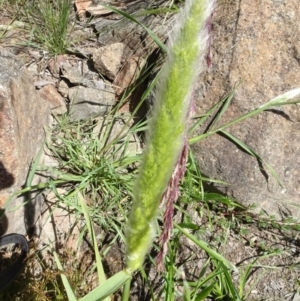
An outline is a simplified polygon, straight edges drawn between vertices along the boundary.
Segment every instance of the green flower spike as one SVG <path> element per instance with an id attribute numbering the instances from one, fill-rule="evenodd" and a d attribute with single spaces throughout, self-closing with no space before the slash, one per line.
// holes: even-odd
<path id="1" fill-rule="evenodd" d="M 210 39 L 209 25 L 214 6 L 214 0 L 187 0 L 177 19 L 175 27 L 170 36 L 167 60 L 163 68 L 156 93 L 156 99 L 149 125 L 149 129 L 147 133 L 146 146 L 141 163 L 138 177 L 134 187 L 134 199 L 127 227 L 126 237 L 127 243 L 127 271 L 132 272 L 140 268 L 155 236 L 155 223 L 160 202 L 166 189 L 179 155 L 183 148 L 186 131 L 186 121 L 191 101 L 191 94 L 195 80 L 204 67 L 206 54 Z"/>

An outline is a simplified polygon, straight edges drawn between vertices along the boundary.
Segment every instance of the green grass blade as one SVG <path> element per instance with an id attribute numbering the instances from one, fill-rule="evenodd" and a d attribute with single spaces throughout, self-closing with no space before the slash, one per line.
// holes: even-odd
<path id="1" fill-rule="evenodd" d="M 145 282 L 149 289 L 149 293 L 147 293 L 151 296 L 151 300 L 155 300 L 154 291 L 153 286 L 152 288 L 152 284 L 144 268 L 142 266 L 140 270 L 140 271 L 143 281 Z M 154 262 L 151 263 L 154 264 Z M 151 258 L 150 255 L 149 257 Z M 150 260 L 151 262 L 151 259 Z"/>
<path id="2" fill-rule="evenodd" d="M 233 283 L 232 278 L 223 262 L 220 261 L 219 263 L 221 266 L 222 267 L 226 282 L 227 285 L 226 285 L 230 292 L 232 296 L 233 300 L 239 301 L 243 301 L 242 300 L 239 295 Z"/>
<path id="3" fill-rule="evenodd" d="M 97 269 L 100 286 L 105 285 L 106 278 L 103 267 L 102 262 L 102 260 L 99 252 L 95 234 L 88 210 L 88 208 L 84 199 L 81 193 L 76 189 L 80 204 L 82 208 L 82 212 L 83 212 L 86 223 L 90 237 L 92 238 L 93 245 L 95 253 Z M 109 298 L 108 297 L 107 301 L 111 299 Z"/>
<path id="4" fill-rule="evenodd" d="M 273 167 L 272 167 L 261 158 L 254 150 L 237 138 L 225 131 L 221 130 L 220 132 L 232 141 L 246 152 L 255 158 L 262 163 L 267 167 L 271 174 L 276 180 L 281 187 L 283 187 L 283 185 L 281 182 L 277 173 L 274 169 Z"/>
<path id="5" fill-rule="evenodd" d="M 42 144 L 38 153 L 34 162 L 31 166 L 30 171 L 28 177 L 26 181 L 26 187 L 31 186 L 33 178 L 38 167 L 39 162 L 42 154 L 43 153 L 43 149 L 45 144 L 45 139 Z"/>
<path id="6" fill-rule="evenodd" d="M 125 283 L 123 288 L 122 297 L 121 301 L 129 301 L 130 295 L 131 279 L 128 279 Z"/>
<path id="7" fill-rule="evenodd" d="M 97 301 L 104 300 L 104 299 L 112 294 L 120 288 L 130 279 L 131 279 L 131 275 L 126 271 L 124 270 L 120 272 L 119 272 L 108 279 L 106 280 L 104 285 L 99 286 L 82 298 L 78 301 Z"/>
<path id="8" fill-rule="evenodd" d="M 190 178 L 192 179 L 191 183 L 195 178 L 195 176 L 199 179 L 198 181 L 200 185 L 201 198 L 203 201 L 204 197 L 204 194 L 203 179 L 199 165 L 197 163 L 193 153 L 190 149 L 189 151 L 188 158 L 188 165 L 190 164 L 189 168 L 187 168 L 185 176 L 185 179 L 187 179 L 189 174 L 189 170 L 191 170 L 191 173 Z M 191 184 L 192 186 L 192 183 Z"/>
<path id="9" fill-rule="evenodd" d="M 191 291 L 188 283 L 185 279 L 184 281 L 184 289 L 183 300 L 186 301 L 191 301 Z"/>
<path id="10" fill-rule="evenodd" d="M 34 164 L 31 164 L 28 176 L 26 180 L 26 187 L 22 189 L 11 194 L 6 201 L 3 207 L 4 211 L 2 212 L 5 212 L 13 198 L 27 192 L 31 192 L 44 188 L 45 188 L 49 185 L 46 183 L 44 184 L 32 185 L 33 178 L 38 168 L 38 166 L 43 150 L 45 144 L 45 140 L 44 140 L 41 146 L 36 158 L 33 163 Z M 14 210 L 16 209 L 12 209 L 10 210 Z M 22 206 L 24 205 L 23 203 Z M 1 215 L 0 218 L 1 220 Z"/>
<path id="11" fill-rule="evenodd" d="M 256 258 L 251 264 L 249 264 L 244 274 L 240 277 L 239 292 L 240 296 L 242 296 L 244 292 L 245 286 L 251 271 L 254 265 L 257 261 L 260 258 Z"/>
<path id="12" fill-rule="evenodd" d="M 196 282 L 189 282 L 189 286 L 194 288 L 192 292 L 193 297 L 192 301 L 197 301 L 204 300 L 210 293 L 214 288 L 216 284 L 216 282 L 214 278 L 223 273 L 222 269 L 218 268 L 212 272 L 210 273 L 204 279 L 204 275 L 206 271 L 208 265 L 210 264 L 211 260 L 209 257 L 207 261 L 204 266 L 204 267 L 198 277 L 198 281 Z M 200 293 L 197 291 L 203 287 L 206 287 L 200 291 Z M 206 282 L 208 286 L 205 286 Z"/>
<path id="13" fill-rule="evenodd" d="M 235 208 L 246 209 L 245 207 L 231 199 L 230 197 L 224 196 L 220 194 L 216 193 L 205 193 L 204 196 L 203 200 L 206 201 L 213 201 L 211 200 L 222 203 L 227 206 L 231 208 Z"/>
<path id="14" fill-rule="evenodd" d="M 197 287 L 199 287 L 203 286 L 203 285 L 211 280 L 222 273 L 223 272 L 222 269 L 219 268 L 209 274 L 207 277 L 202 280 L 197 282 Z"/>
<path id="15" fill-rule="evenodd" d="M 300 94 L 300 88 L 299 88 L 287 92 L 273 99 L 254 110 L 223 125 L 216 129 L 212 130 L 208 132 L 189 139 L 189 144 L 193 144 L 218 132 L 226 129 L 231 126 L 249 118 L 258 114 L 273 107 L 300 103 L 300 100 L 288 101 L 289 100 L 295 97 Z"/>
<path id="16" fill-rule="evenodd" d="M 209 257 L 206 262 L 203 266 L 199 275 L 199 279 L 203 279 L 204 275 L 205 276 L 207 269 L 208 265 L 209 266 L 211 260 Z"/>
<path id="17" fill-rule="evenodd" d="M 256 115 L 272 107 L 287 105 L 292 104 L 296 104 L 300 102 L 300 100 L 296 100 L 294 101 L 288 102 L 289 99 L 293 98 L 297 95 L 296 92 L 300 95 L 300 89 L 295 89 L 276 97 L 265 104 L 250 112 L 244 115 L 229 122 L 215 130 L 212 132 L 217 132 L 225 129 L 244 120 Z"/>
<path id="18" fill-rule="evenodd" d="M 144 28 L 154 41 L 164 53 L 167 53 L 167 48 L 161 41 L 154 32 L 144 25 L 137 20 L 132 16 L 131 15 L 126 13 L 111 6 L 109 6 L 102 4 L 105 7 L 118 14 L 119 14 L 128 19 Z"/>
<path id="19" fill-rule="evenodd" d="M 239 295 L 242 296 L 243 296 L 247 280 L 249 279 L 250 273 L 253 268 L 273 268 L 275 267 L 260 266 L 262 265 L 256 266 L 255 264 L 257 261 L 265 258 L 280 254 L 280 252 L 271 252 L 273 253 L 266 254 L 255 259 L 248 265 L 246 270 L 244 274 L 240 277 L 239 291 Z M 256 283 L 256 281 L 255 280 L 249 290 L 248 294 L 246 294 L 246 296 L 249 295 L 252 289 L 256 284 L 259 280 L 258 278 Z"/>
<path id="20" fill-rule="evenodd" d="M 300 94 L 300 88 L 296 88 L 289 91 L 274 98 L 265 104 L 260 107 L 268 107 L 282 105 L 287 104 L 287 101 L 296 97 Z M 296 101 L 298 103 L 299 101 L 300 100 Z M 294 103 L 293 101 L 292 103 Z"/>
<path id="21" fill-rule="evenodd" d="M 229 105 L 230 105 L 236 90 L 236 87 L 224 100 L 220 110 L 217 114 L 212 123 L 210 126 L 212 129 L 214 125 L 218 123 L 218 122 L 224 114 L 226 111 Z"/>
<path id="22" fill-rule="evenodd" d="M 227 95 L 226 97 L 222 99 L 219 101 L 208 110 L 203 116 L 199 117 L 194 117 L 194 119 L 198 119 L 196 123 L 190 128 L 188 134 L 189 132 L 189 136 L 190 135 L 195 131 L 197 127 L 201 126 L 206 120 L 214 114 L 214 112 L 218 110 L 226 100 L 227 99 Z"/>
<path id="23" fill-rule="evenodd" d="M 208 247 L 207 243 L 204 242 L 204 241 L 196 239 L 195 236 L 192 235 L 187 231 L 176 224 L 174 224 L 175 228 L 176 228 L 186 236 L 190 239 L 197 245 L 210 255 L 210 256 L 219 261 L 224 263 L 225 266 L 230 269 L 236 272 L 237 272 L 237 268 L 230 262 L 221 255 L 212 249 Z"/>
<path id="24" fill-rule="evenodd" d="M 215 283 L 212 284 L 204 289 L 198 294 L 197 295 L 195 299 L 193 300 L 197 301 L 200 301 L 205 300 L 205 299 L 212 291 L 215 285 Z"/>
<path id="25" fill-rule="evenodd" d="M 76 297 L 75 296 L 71 286 L 67 278 L 64 274 L 60 274 L 63 284 L 67 294 L 68 298 L 69 301 L 77 301 Z M 53 251 L 53 254 L 57 265 L 59 270 L 62 271 L 63 271 L 63 268 L 60 261 L 58 256 L 56 252 L 57 251 Z"/>

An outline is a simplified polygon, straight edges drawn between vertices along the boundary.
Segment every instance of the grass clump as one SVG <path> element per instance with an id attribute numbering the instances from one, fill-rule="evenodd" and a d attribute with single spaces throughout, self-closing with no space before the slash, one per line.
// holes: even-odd
<path id="1" fill-rule="evenodd" d="M 31 37 L 30 46 L 45 49 L 52 55 L 64 54 L 70 46 L 71 38 L 70 34 L 71 26 L 71 16 L 72 0 L 46 0 L 42 1 L 24 1 L 23 8 L 28 21 L 31 33 Z"/>
<path id="2" fill-rule="evenodd" d="M 2 8 L 6 15 L 11 16 L 11 26 L 0 37 L 5 37 L 5 35 L 11 28 L 20 27 L 24 27 L 20 34 L 26 38 L 26 42 L 25 40 L 20 43 L 49 52 L 49 54 L 53 56 L 66 53 L 71 44 L 71 35 L 74 24 L 71 20 L 72 6 L 72 0 L 54 0 L 36 1 L 32 0 L 28 1 L 24 0 L 16 0 L 12 1 L 2 0 L 0 3 L 0 7 Z"/>
<path id="3" fill-rule="evenodd" d="M 51 142 L 48 146 L 54 158 L 58 163 L 57 167 L 53 169 L 45 168 L 53 175 L 54 185 L 56 180 L 67 189 L 66 195 L 58 197 L 66 204 L 78 208 L 78 202 L 75 189 L 79 191 L 84 195 L 89 209 L 89 213 L 92 219 L 97 221 L 98 225 L 107 229 L 112 225 L 120 224 L 125 218 L 128 208 L 128 202 L 131 198 L 132 184 L 137 161 L 139 156 L 130 152 L 129 147 L 133 146 L 138 149 L 138 142 L 133 141 L 135 136 L 140 130 L 141 125 L 137 125 L 132 128 L 127 127 L 125 123 L 121 126 L 120 132 L 117 133 L 114 138 L 110 137 L 114 127 L 121 119 L 116 116 L 109 115 L 103 118 L 77 122 L 70 121 L 67 115 L 59 119 L 57 124 L 49 136 Z"/>

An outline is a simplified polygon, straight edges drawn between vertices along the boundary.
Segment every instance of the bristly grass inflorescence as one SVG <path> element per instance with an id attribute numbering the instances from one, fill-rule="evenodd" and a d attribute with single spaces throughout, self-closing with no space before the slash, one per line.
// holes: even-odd
<path id="1" fill-rule="evenodd" d="M 139 174 L 134 187 L 134 199 L 127 228 L 127 268 L 131 272 L 141 267 L 145 256 L 151 244 L 155 231 L 154 224 L 160 202 L 166 190 L 176 164 L 186 140 L 186 123 L 191 103 L 191 96 L 194 82 L 198 75 L 204 68 L 206 54 L 210 39 L 208 24 L 214 9 L 215 1 L 209 0 L 194 1 L 188 0 L 179 15 L 174 29 L 170 34 L 169 47 L 167 60 L 162 70 L 156 93 L 156 99 L 149 124 L 149 130 L 147 134 L 146 145 L 141 164 Z"/>

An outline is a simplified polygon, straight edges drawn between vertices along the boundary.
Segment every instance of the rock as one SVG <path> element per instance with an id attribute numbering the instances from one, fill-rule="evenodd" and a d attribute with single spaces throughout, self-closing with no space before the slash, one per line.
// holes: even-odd
<path id="1" fill-rule="evenodd" d="M 300 295 L 297 291 L 293 297 L 292 301 L 300 301 Z"/>
<path id="2" fill-rule="evenodd" d="M 115 77 L 120 68 L 124 46 L 122 43 L 115 43 L 110 45 L 102 47 L 94 51 L 93 56 L 93 61 L 95 69 L 100 73 L 112 80 L 114 80 Z"/>
<path id="3" fill-rule="evenodd" d="M 123 56 L 127 58 L 132 55 L 140 55 L 145 53 L 142 49 L 141 44 L 145 39 L 145 30 L 137 24 L 127 20 L 118 21 L 118 20 L 104 20 L 96 24 L 96 30 L 99 31 L 99 36 L 98 40 L 101 45 L 108 45 L 114 43 L 121 43 L 125 44 Z M 147 26 L 145 21 L 146 17 L 139 19 L 139 21 Z"/>
<path id="4" fill-rule="evenodd" d="M 73 249 L 75 253 L 78 249 L 77 240 L 80 234 L 80 230 L 84 225 L 77 219 L 75 214 L 71 212 L 63 203 L 59 207 L 54 205 L 57 201 L 57 197 L 53 191 L 52 191 L 46 195 L 48 208 L 44 208 L 42 217 L 43 221 L 43 231 L 41 234 L 40 241 L 47 243 L 49 242 L 54 243 L 63 243 L 66 249 Z M 57 193 L 62 196 L 68 193 L 63 189 L 59 187 Z"/>
<path id="5" fill-rule="evenodd" d="M 87 0 L 75 0 L 75 4 L 78 16 L 81 17 L 86 14 L 86 9 L 91 5 L 93 1 Z"/>
<path id="6" fill-rule="evenodd" d="M 61 67 L 67 60 L 67 56 L 65 55 L 59 55 L 54 58 L 51 58 L 48 63 L 48 68 L 53 77 L 58 78 L 60 78 L 60 71 Z"/>
<path id="7" fill-rule="evenodd" d="M 113 141 L 115 139 L 119 139 L 117 143 L 114 144 L 112 152 L 115 159 L 122 158 L 126 158 L 133 157 L 137 155 L 142 153 L 142 150 L 139 137 L 135 134 L 130 131 L 130 127 L 123 118 L 114 118 L 113 120 L 111 116 L 101 117 L 103 116 L 97 118 L 97 124 L 93 130 L 94 139 L 99 139 L 101 142 L 106 136 L 109 130 L 109 137 L 107 140 L 106 145 Z M 126 119 L 130 118 L 130 114 Z M 122 147 L 119 146 L 122 145 Z"/>
<path id="8" fill-rule="evenodd" d="M 34 49 L 28 49 L 28 54 L 30 55 L 31 59 L 31 61 L 34 61 L 35 63 L 39 61 L 43 58 L 43 53 L 42 55 L 41 51 Z"/>
<path id="9" fill-rule="evenodd" d="M 89 69 L 88 64 L 86 61 L 79 60 L 73 61 L 74 60 L 69 60 L 61 64 L 62 77 L 68 80 L 71 84 L 76 85 L 81 85 L 92 88 L 96 88 L 105 89 L 105 85 L 103 80 L 99 78 L 99 77 L 98 73 L 94 72 Z"/>
<path id="10" fill-rule="evenodd" d="M 0 24 L 0 30 L 3 31 L 10 31 L 16 28 L 25 28 L 26 24 L 20 21 L 13 21 L 12 24 L 8 25 Z"/>
<path id="11" fill-rule="evenodd" d="M 67 81 L 61 80 L 58 85 L 58 91 L 62 96 L 66 98 L 68 96 L 69 92 L 69 87 L 67 83 L 65 82 Z"/>
<path id="12" fill-rule="evenodd" d="M 40 96 L 46 101 L 49 103 L 51 111 L 51 113 L 57 115 L 61 115 L 67 112 L 67 108 L 64 100 L 61 95 L 57 92 L 56 88 L 52 85 L 49 85 L 45 86 L 41 89 L 39 91 Z"/>
<path id="13" fill-rule="evenodd" d="M 122 94 L 126 88 L 128 88 L 137 78 L 141 70 L 145 63 L 144 59 L 140 57 L 130 57 L 123 65 L 114 82 L 115 89 L 116 93 L 118 96 Z"/>
<path id="14" fill-rule="evenodd" d="M 297 38 L 300 34 L 300 29 L 298 19 L 298 1 L 277 1 L 265 0 L 263 7 L 259 0 L 248 1 L 244 0 L 238 2 L 232 1 L 227 1 L 219 5 L 215 14 L 213 24 L 212 69 L 200 77 L 196 85 L 195 94 L 199 114 L 203 115 L 214 103 L 233 90 L 237 83 L 242 83 L 237 89 L 232 103 L 221 120 L 222 124 L 234 119 L 258 107 L 278 95 L 289 90 L 300 86 L 300 66 L 295 49 L 300 46 Z M 300 146 L 298 142 L 300 138 L 300 110 L 299 105 L 290 105 L 266 111 L 255 117 L 231 127 L 228 131 L 253 149 L 270 165 L 275 169 L 284 187 L 277 183 L 265 164 L 261 164 L 223 136 L 218 134 L 208 138 L 193 146 L 194 151 L 201 168 L 203 175 L 230 183 L 229 187 L 219 186 L 212 187 L 223 193 L 233 197 L 245 205 L 256 204 L 258 210 L 263 209 L 269 214 L 275 214 L 278 218 L 281 211 L 299 218 L 300 172 Z M 205 127 L 197 132 L 203 132 Z"/>
<path id="15" fill-rule="evenodd" d="M 40 89 L 45 86 L 50 85 L 54 85 L 55 83 L 51 81 L 47 80 L 37 80 L 39 81 L 34 81 L 34 84 L 37 89 Z"/>
<path id="16" fill-rule="evenodd" d="M 80 60 L 80 61 L 67 60 L 61 64 L 61 67 L 62 77 L 67 79 L 71 84 L 76 85 L 85 85 L 86 81 L 93 77 L 92 72 L 88 69 L 87 64 L 87 63 Z"/>
<path id="17" fill-rule="evenodd" d="M 39 73 L 38 66 L 35 62 L 31 64 L 27 67 L 27 71 L 33 76 L 38 76 Z"/>
<path id="18" fill-rule="evenodd" d="M 69 93 L 69 98 L 71 102 L 70 107 L 70 111 L 71 117 L 75 120 L 80 120 L 99 115 L 103 115 L 108 112 L 115 103 L 115 98 L 114 93 L 112 89 L 108 90 L 95 89 L 78 86 L 76 87 L 70 88 Z"/>
<path id="19" fill-rule="evenodd" d="M 141 25 L 119 15 L 115 14 L 114 19 L 103 18 L 99 18 L 98 22 L 95 25 L 95 29 L 98 34 L 98 41 L 102 46 L 114 43 L 123 43 L 124 45 L 123 58 L 128 59 L 131 55 L 142 56 L 145 60 L 148 55 L 157 46 L 147 32 Z M 171 23 L 168 20 L 173 16 L 169 13 L 166 21 L 165 15 L 153 14 L 148 14 L 144 11 L 152 8 L 163 7 L 165 0 L 156 0 L 154 1 L 140 1 L 126 2 L 126 8 L 122 10 L 131 15 L 139 22 L 150 29 L 159 37 L 161 41 L 165 41 Z"/>
<path id="20" fill-rule="evenodd" d="M 105 7 L 101 5 L 97 5 L 99 6 L 91 6 L 86 9 L 87 12 L 92 16 L 98 16 L 110 14 L 112 13 L 112 11 Z"/>
<path id="21" fill-rule="evenodd" d="M 44 138 L 44 126 L 48 125 L 49 109 L 48 105 L 38 96 L 33 84 L 33 80 L 15 57 L 11 53 L 0 50 L 0 63 L 1 67 L 0 76 L 0 175 L 0 205 L 2 209 L 11 194 L 20 190 L 25 183 L 28 175 L 30 165 L 35 158 Z M 31 222 L 36 219 L 41 205 L 39 200 L 33 200 L 29 194 L 26 196 L 12 199 L 8 207 L 5 212 L 5 217 L 8 221 L 6 227 L 7 233 L 17 232 L 25 235 L 27 229 L 32 226 Z M 23 205 L 24 199 L 28 200 L 27 204 Z"/>

